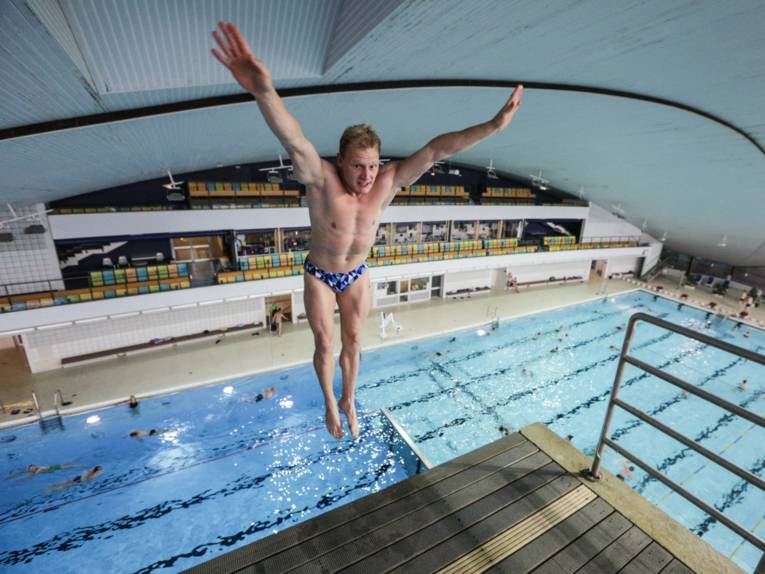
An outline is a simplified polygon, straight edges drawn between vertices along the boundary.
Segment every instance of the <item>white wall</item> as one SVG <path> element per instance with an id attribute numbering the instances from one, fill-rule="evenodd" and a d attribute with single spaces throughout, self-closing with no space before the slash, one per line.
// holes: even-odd
<path id="1" fill-rule="evenodd" d="M 85 214 L 56 215 L 49 217 L 54 239 L 64 239 L 134 235 L 138 229 L 144 234 L 159 233 L 178 233 L 222 229 L 243 230 L 282 227 L 306 227 L 310 225 L 307 208 L 271 208 L 265 209 L 199 210 L 122 213 Z M 381 217 L 381 223 L 457 220 L 542 219 L 586 219 L 589 209 L 585 207 L 551 206 L 471 206 L 389 206 Z"/>
<path id="2" fill-rule="evenodd" d="M 621 257 L 615 256 L 610 258 L 609 256 L 606 271 L 607 275 L 618 273 L 622 273 L 633 272 L 633 274 L 637 274 L 640 270 L 641 262 L 641 258 L 631 257 Z"/>
<path id="3" fill-rule="evenodd" d="M 148 314 L 144 313 L 122 318 L 107 318 L 101 321 L 36 331 L 22 335 L 31 372 L 37 372 L 59 368 L 63 358 L 139 344 L 144 344 L 156 338 L 173 337 L 260 322 L 265 326 L 265 304 L 263 298 L 258 298 L 177 310 L 170 310 Z"/>
<path id="4" fill-rule="evenodd" d="M 463 289 L 474 289 L 477 287 L 491 287 L 493 284 L 493 271 L 490 269 L 483 269 L 485 270 L 459 271 L 447 274 L 445 278 L 447 294 Z"/>
<path id="5" fill-rule="evenodd" d="M 4 224 L 3 231 L 12 231 L 15 241 L 7 243 L 0 243 L 0 295 L 63 289 L 64 285 L 54 244 L 50 229 L 50 225 L 46 218 L 44 205 L 38 204 L 34 206 L 14 209 L 17 216 L 37 214 L 40 222 L 49 230 L 42 234 L 25 234 L 23 229 L 34 221 L 30 219 Z M 11 215 L 10 212 L 0 215 L 0 220 L 10 219 Z M 46 280 L 53 280 L 50 284 Z"/>
<path id="6" fill-rule="evenodd" d="M 642 233 L 640 229 L 626 221 L 613 215 L 608 211 L 595 204 L 591 203 L 582 234 L 583 240 L 593 238 L 612 237 L 615 239 L 619 237 L 640 237 Z"/>
<path id="7" fill-rule="evenodd" d="M 304 291 L 301 289 L 292 293 L 292 310 L 291 319 L 293 323 L 297 323 L 301 319 L 298 317 L 302 314 L 305 314 L 304 296 Z"/>
<path id="8" fill-rule="evenodd" d="M 576 261 L 553 263 L 548 263 L 525 265 L 514 265 L 508 266 L 508 270 L 515 276 L 519 283 L 523 283 L 537 281 L 545 281 L 552 277 L 559 279 L 564 277 L 581 276 L 586 282 L 589 278 L 590 263 L 591 259 L 587 258 L 582 260 Z"/>

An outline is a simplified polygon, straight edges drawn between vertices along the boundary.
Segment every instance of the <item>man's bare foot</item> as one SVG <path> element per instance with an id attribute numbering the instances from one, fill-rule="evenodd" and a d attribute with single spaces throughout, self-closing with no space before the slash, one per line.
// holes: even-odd
<path id="1" fill-rule="evenodd" d="M 335 439 L 339 439 L 343 437 L 344 433 L 338 410 L 336 405 L 328 406 L 330 405 L 325 405 L 326 415 L 326 425 L 329 432 Z"/>
<path id="2" fill-rule="evenodd" d="M 354 402 L 352 401 L 344 401 L 342 398 L 338 403 L 339 407 L 345 414 L 348 422 L 348 426 L 351 434 L 354 439 L 358 439 L 359 437 L 360 428 Z"/>

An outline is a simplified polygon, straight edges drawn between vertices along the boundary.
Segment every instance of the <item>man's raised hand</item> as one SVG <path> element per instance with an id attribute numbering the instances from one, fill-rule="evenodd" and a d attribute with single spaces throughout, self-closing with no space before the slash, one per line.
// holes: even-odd
<path id="1" fill-rule="evenodd" d="M 521 105 L 521 98 L 523 91 L 523 85 L 519 83 L 508 100 L 493 119 L 492 122 L 496 128 L 500 131 L 504 130 L 510 123 L 514 115 Z"/>
<path id="2" fill-rule="evenodd" d="M 221 50 L 213 48 L 212 53 L 216 59 L 220 62 L 229 70 L 240 85 L 249 92 L 255 95 L 266 93 L 272 89 L 271 75 L 269 70 L 260 60 L 256 58 L 248 44 L 235 24 L 221 21 L 219 25 L 221 34 L 217 30 L 212 32 L 213 37 Z"/>

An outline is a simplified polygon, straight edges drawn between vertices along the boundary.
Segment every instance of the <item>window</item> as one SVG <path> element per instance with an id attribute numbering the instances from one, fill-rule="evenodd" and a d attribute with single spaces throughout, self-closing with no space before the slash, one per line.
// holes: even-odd
<path id="1" fill-rule="evenodd" d="M 448 227 L 447 222 L 422 222 L 422 242 L 445 242 L 447 238 Z"/>
<path id="2" fill-rule="evenodd" d="M 282 231 L 283 243 L 283 252 L 302 251 L 310 250 L 310 228 L 296 228 L 292 229 L 285 229 Z"/>
<path id="3" fill-rule="evenodd" d="M 417 243 L 419 236 L 418 223 L 399 223 L 395 225 L 395 232 L 393 240 L 393 243 L 397 245 L 402 244 Z"/>
<path id="4" fill-rule="evenodd" d="M 451 240 L 454 241 L 470 240 L 473 239 L 474 231 L 474 222 L 470 221 L 468 222 L 464 222 L 454 221 L 452 229 L 452 235 Z"/>

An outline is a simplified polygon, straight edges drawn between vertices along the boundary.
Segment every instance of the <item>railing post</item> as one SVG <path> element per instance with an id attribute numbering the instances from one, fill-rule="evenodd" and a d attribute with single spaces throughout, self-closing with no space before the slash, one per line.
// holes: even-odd
<path id="1" fill-rule="evenodd" d="M 42 422 L 43 419 L 38 400 L 35 392 L 33 390 L 32 392 L 32 396 L 35 407 L 37 411 L 39 421 Z"/>
<path id="2" fill-rule="evenodd" d="M 599 472 L 605 440 L 607 436 L 615 406 L 614 400 L 618 397 L 618 393 L 622 379 L 625 363 L 624 357 L 629 354 L 631 344 L 635 326 L 636 320 L 633 315 L 629 320 L 626 333 L 621 352 L 617 371 L 611 393 L 604 422 L 595 454 L 592 466 L 589 471 L 589 477 L 596 479 L 600 478 Z"/>

